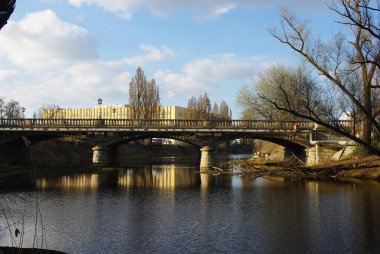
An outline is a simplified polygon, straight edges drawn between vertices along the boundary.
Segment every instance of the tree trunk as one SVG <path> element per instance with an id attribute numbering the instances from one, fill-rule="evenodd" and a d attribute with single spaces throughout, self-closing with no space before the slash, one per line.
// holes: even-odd
<path id="1" fill-rule="evenodd" d="M 363 141 L 368 144 L 371 144 L 372 124 L 371 120 L 367 117 L 365 116 L 363 120 L 362 127 L 362 133 L 361 133 Z M 365 85 L 364 89 L 363 100 L 363 105 L 367 112 L 372 112 L 372 111 L 371 90 L 369 85 Z M 364 148 L 364 153 L 366 154 L 370 154 L 370 151 L 366 148 L 362 147 Z"/>

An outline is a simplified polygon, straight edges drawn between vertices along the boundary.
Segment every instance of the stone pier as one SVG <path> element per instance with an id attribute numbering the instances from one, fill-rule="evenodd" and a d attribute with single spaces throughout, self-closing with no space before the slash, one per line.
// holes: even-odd
<path id="1" fill-rule="evenodd" d="M 109 164 L 108 152 L 108 148 L 107 147 L 96 145 L 98 146 L 96 146 L 92 148 L 93 152 L 93 157 L 92 162 L 94 166 L 105 166 Z"/>
<path id="2" fill-rule="evenodd" d="M 205 146 L 200 149 L 201 153 L 201 157 L 200 164 L 201 171 L 204 170 L 206 170 L 214 166 L 215 166 L 214 148 L 210 146 Z"/>
<path id="3" fill-rule="evenodd" d="M 323 161 L 327 161 L 331 159 L 332 157 L 336 152 L 337 151 L 317 144 L 313 147 L 309 148 L 306 149 L 306 158 L 307 156 L 306 164 L 309 166 L 316 165 Z"/>

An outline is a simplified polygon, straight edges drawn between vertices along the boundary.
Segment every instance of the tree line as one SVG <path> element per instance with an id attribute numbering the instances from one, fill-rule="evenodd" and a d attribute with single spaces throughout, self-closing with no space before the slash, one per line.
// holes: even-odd
<path id="1" fill-rule="evenodd" d="M 153 78 L 148 82 L 141 67 L 138 67 L 135 75 L 129 83 L 129 106 L 132 119 L 156 119 L 163 118 L 160 111 L 160 97 L 159 88 Z M 223 100 L 219 106 L 216 102 L 211 109 L 211 102 L 206 92 L 204 95 L 200 95 L 197 100 L 193 95 L 188 101 L 187 107 L 189 111 L 188 112 L 187 119 L 194 119 L 198 120 L 211 119 L 231 119 L 232 112 L 226 102 Z"/>
<path id="2" fill-rule="evenodd" d="M 141 67 L 138 67 L 135 75 L 132 79 L 129 84 L 129 106 L 131 114 L 131 119 L 155 119 L 160 118 L 160 101 L 159 88 L 153 78 L 148 82 Z"/>
<path id="3" fill-rule="evenodd" d="M 319 38 L 314 36 L 307 22 L 298 19 L 296 15 L 284 8 L 280 10 L 280 25 L 276 28 L 269 29 L 270 34 L 281 43 L 300 56 L 303 62 L 298 67 L 273 66 L 262 74 L 251 84 L 240 89 L 237 95 L 237 102 L 242 109 L 244 118 L 258 118 L 270 120 L 299 119 L 310 120 L 356 142 L 363 147 L 366 154 L 375 154 L 380 155 L 380 89 L 380 0 L 339 0 L 330 2 L 328 7 L 337 17 L 342 30 L 333 36 L 331 40 L 326 42 Z M 343 124 L 337 120 L 348 119 L 352 121 L 352 125 Z"/>
<path id="4" fill-rule="evenodd" d="M 227 103 L 223 100 L 219 106 L 216 101 L 211 109 L 211 102 L 209 98 L 207 92 L 203 95 L 199 95 L 198 99 L 193 96 L 188 100 L 187 108 L 189 109 L 189 113 L 188 118 L 191 119 L 203 120 L 207 119 L 211 120 L 212 119 L 216 120 L 217 119 L 230 120 L 232 117 L 232 113 Z"/>

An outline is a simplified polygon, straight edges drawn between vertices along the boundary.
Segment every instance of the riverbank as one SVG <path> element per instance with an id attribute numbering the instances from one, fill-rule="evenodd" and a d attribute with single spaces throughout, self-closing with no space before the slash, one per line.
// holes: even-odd
<path id="1" fill-rule="evenodd" d="M 219 172 L 217 173 L 236 174 L 249 174 L 255 177 L 271 176 L 282 177 L 293 179 L 326 179 L 330 178 L 343 180 L 351 178 L 366 180 L 373 180 L 380 181 L 380 157 L 374 156 L 358 158 L 352 158 L 338 162 L 327 162 L 314 166 L 305 166 L 294 161 L 270 162 L 261 161 L 250 159 L 246 160 L 234 161 L 227 163 L 230 165 L 236 165 L 235 169 L 231 171 L 226 171 L 216 170 L 212 173 Z"/>

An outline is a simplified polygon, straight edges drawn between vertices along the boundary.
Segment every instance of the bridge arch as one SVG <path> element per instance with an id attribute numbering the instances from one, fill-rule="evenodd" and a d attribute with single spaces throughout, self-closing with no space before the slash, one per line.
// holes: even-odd
<path id="1" fill-rule="evenodd" d="M 202 145 L 200 141 L 185 135 L 163 134 L 148 134 L 144 133 L 142 134 L 137 134 L 126 136 L 117 136 L 109 139 L 104 142 L 104 145 L 108 147 L 112 147 L 114 148 L 129 143 L 133 141 L 146 139 L 151 138 L 156 138 L 173 139 L 179 141 L 181 141 L 196 147 L 200 148 Z"/>
<path id="2" fill-rule="evenodd" d="M 97 140 L 95 145 L 93 148 L 93 165 L 117 165 L 119 161 L 119 147 L 137 140 L 141 140 L 153 138 L 159 138 L 172 139 L 186 143 L 196 148 L 200 154 L 204 142 L 189 135 L 181 135 L 173 133 L 137 133 L 126 135 L 122 135 L 112 136 L 102 139 Z"/>
<path id="3" fill-rule="evenodd" d="M 291 133 L 276 133 L 260 132 L 255 133 L 236 133 L 223 136 L 220 140 L 233 140 L 242 138 L 246 139 L 261 140 L 270 142 L 284 147 L 285 157 L 289 156 L 294 155 L 301 159 L 306 160 L 307 149 L 310 147 L 309 136 L 308 134 L 303 134 L 303 135 Z"/>

